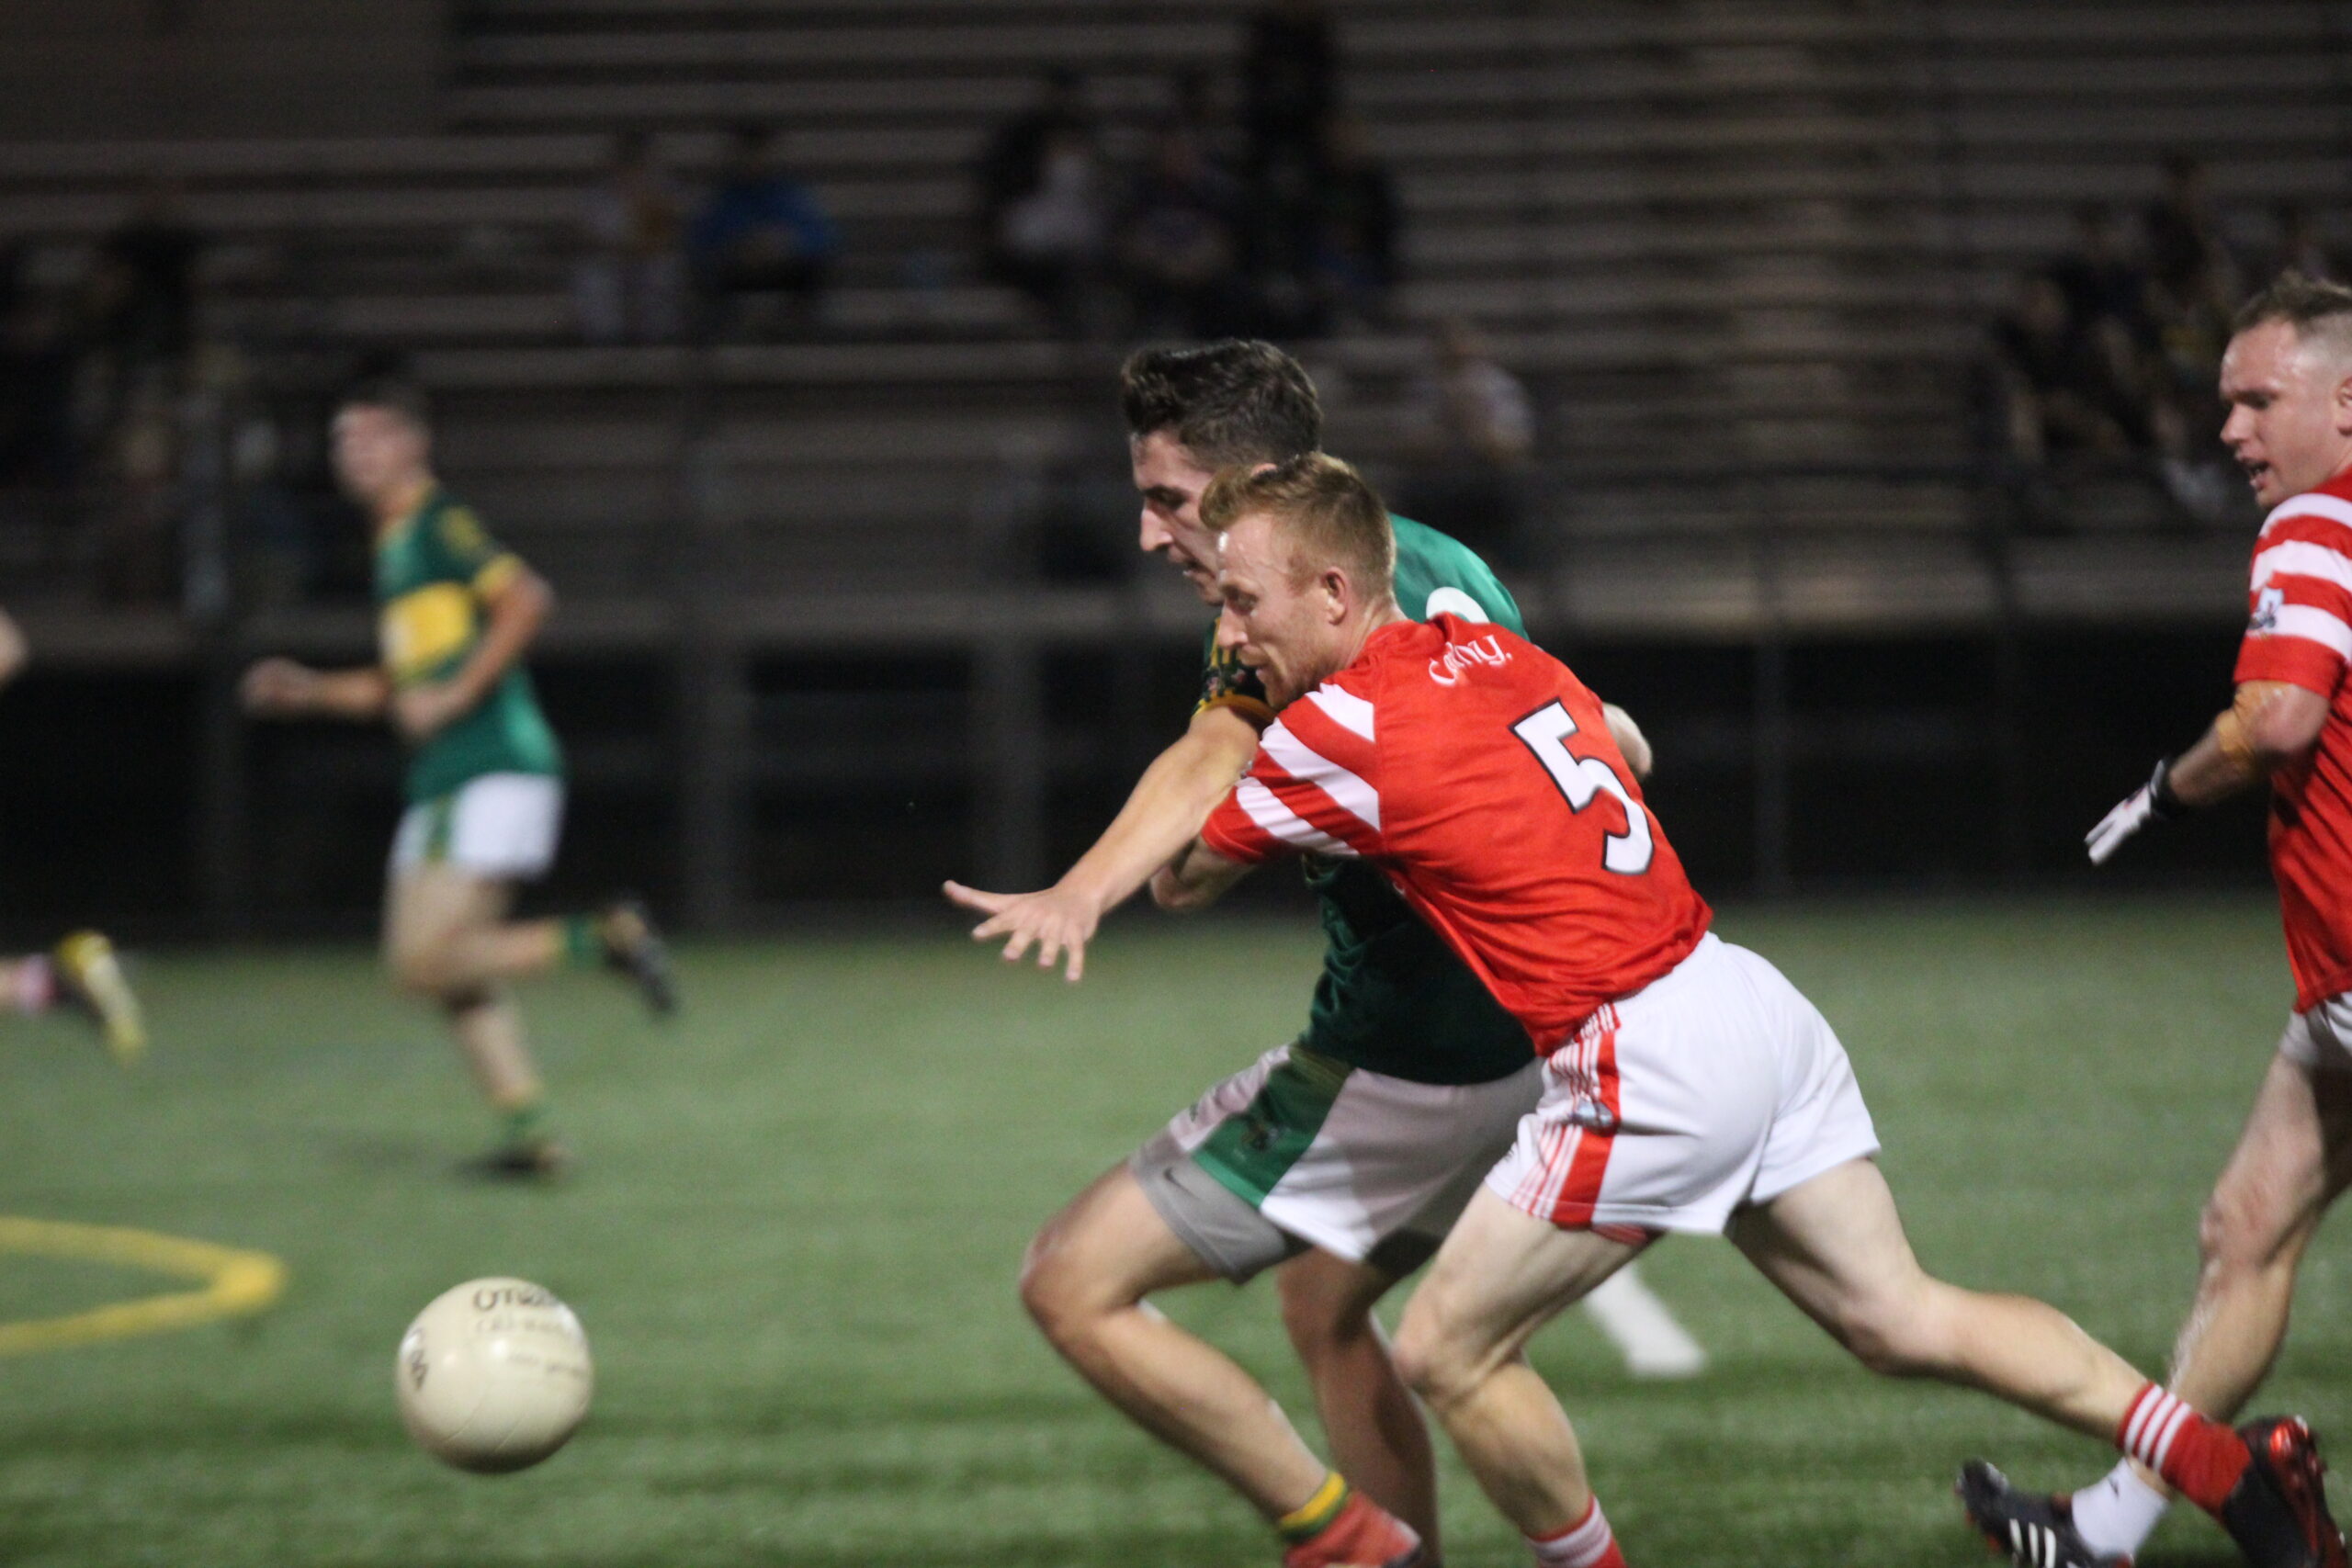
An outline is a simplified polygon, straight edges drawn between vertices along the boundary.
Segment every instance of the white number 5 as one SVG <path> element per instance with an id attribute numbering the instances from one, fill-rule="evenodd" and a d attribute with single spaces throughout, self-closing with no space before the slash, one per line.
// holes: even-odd
<path id="1" fill-rule="evenodd" d="M 1564 744 L 1566 738 L 1579 732 L 1579 726 L 1557 700 L 1514 724 L 1513 732 L 1541 761 L 1575 813 L 1581 813 L 1604 791 L 1616 798 L 1623 807 L 1627 824 L 1624 833 L 1606 835 L 1602 864 L 1611 873 L 1636 876 L 1649 869 L 1654 854 L 1651 829 L 1644 808 L 1633 800 L 1627 787 L 1614 769 L 1602 759 L 1572 756 Z"/>

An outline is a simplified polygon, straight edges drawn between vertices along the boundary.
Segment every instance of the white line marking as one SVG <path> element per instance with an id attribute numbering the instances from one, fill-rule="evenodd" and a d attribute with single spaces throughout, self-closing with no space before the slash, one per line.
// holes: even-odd
<path id="1" fill-rule="evenodd" d="M 1695 1376 L 1706 1368 L 1706 1351 L 1678 1321 L 1664 1302 L 1637 1275 L 1637 1266 L 1631 1263 L 1583 1299 L 1583 1305 L 1600 1329 L 1623 1355 L 1629 1371 L 1638 1379 L 1683 1379 Z"/>

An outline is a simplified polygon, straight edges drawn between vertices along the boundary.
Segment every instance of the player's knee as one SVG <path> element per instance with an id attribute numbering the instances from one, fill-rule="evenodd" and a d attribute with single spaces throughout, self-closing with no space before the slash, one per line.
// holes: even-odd
<path id="1" fill-rule="evenodd" d="M 1880 1375 L 1900 1378 L 1931 1375 L 1944 1364 L 1946 1337 L 1939 1306 L 1932 1289 L 1915 1291 L 1889 1291 L 1854 1297 L 1841 1304 L 1830 1326 L 1834 1336 L 1865 1368 Z"/>
<path id="2" fill-rule="evenodd" d="M 1930 1371 L 1933 1363 L 1918 1336 L 1905 1325 L 1875 1316 L 1852 1319 L 1840 1337 L 1846 1347 L 1865 1368 L 1878 1375 L 1898 1378 L 1919 1376 Z"/>
<path id="3" fill-rule="evenodd" d="M 393 981 L 401 991 L 454 1011 L 479 1005 L 489 995 L 478 978 L 468 972 L 458 938 L 453 936 L 396 944 L 387 954 Z"/>
<path id="4" fill-rule="evenodd" d="M 387 951 L 386 961 L 391 980 L 398 989 L 411 996 L 436 1001 L 447 987 L 449 970 L 445 958 L 434 943 L 414 942 L 395 945 Z"/>
<path id="5" fill-rule="evenodd" d="M 1408 1305 L 1391 1350 L 1399 1376 L 1415 1393 L 1441 1415 L 1476 1385 L 1479 1363 L 1463 1336 L 1450 1329 L 1442 1312 L 1423 1309 L 1419 1297 Z"/>
<path id="6" fill-rule="evenodd" d="M 1019 1297 L 1025 1311 L 1051 1343 L 1067 1350 L 1083 1341 L 1089 1323 L 1097 1315 L 1090 1283 L 1083 1271 L 1074 1266 L 1055 1227 L 1050 1225 L 1034 1237 L 1024 1253 L 1018 1282 Z"/>
<path id="7" fill-rule="evenodd" d="M 2234 1178 L 2234 1172 L 2215 1188 L 2199 1214 L 2199 1239 L 2201 1258 L 2208 1271 L 2248 1271 L 2265 1268 L 2297 1250 L 2297 1234 L 2305 1216 L 2277 1185 Z"/>

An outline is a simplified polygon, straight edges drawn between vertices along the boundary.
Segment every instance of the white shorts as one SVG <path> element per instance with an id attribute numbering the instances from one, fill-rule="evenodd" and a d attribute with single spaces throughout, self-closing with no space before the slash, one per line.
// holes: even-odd
<path id="1" fill-rule="evenodd" d="M 1310 1244 L 1352 1262 L 1373 1261 L 1403 1276 L 1435 1250 L 1542 1092 L 1541 1065 L 1535 1059 L 1504 1079 L 1469 1086 L 1431 1085 L 1380 1074 L 1286 1045 L 1268 1052 L 1250 1067 L 1216 1084 L 1135 1155 L 1129 1165 L 1157 1209 L 1194 1251 L 1228 1278 L 1239 1280 Z"/>
<path id="2" fill-rule="evenodd" d="M 1845 1162 L 1876 1153 L 1879 1144 L 1844 1051 L 1821 1014 L 1766 959 L 1709 934 L 1679 966 L 1643 990 L 1604 1007 L 1544 1062 L 1545 1086 L 1541 1104 L 1521 1122 L 1515 1145 L 1487 1177 L 1487 1185 L 1517 1208 L 1566 1228 L 1603 1231 L 1720 1233 L 1739 1208 L 1765 1202 Z"/>
<path id="3" fill-rule="evenodd" d="M 475 778 L 452 794 L 409 807 L 401 819 L 393 841 L 390 868 L 394 875 L 421 865 L 445 863 L 499 880 L 528 880 L 544 874 L 553 862 L 559 839 L 563 803 L 563 784 L 558 778 L 521 773 L 492 773 Z"/>
<path id="4" fill-rule="evenodd" d="M 2278 1043 L 2278 1053 L 2311 1073 L 2352 1071 L 2352 994 L 2338 994 L 2292 1016 Z"/>

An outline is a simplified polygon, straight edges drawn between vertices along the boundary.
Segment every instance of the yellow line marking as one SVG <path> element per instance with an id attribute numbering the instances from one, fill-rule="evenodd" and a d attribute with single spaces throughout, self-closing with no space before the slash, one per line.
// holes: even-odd
<path id="1" fill-rule="evenodd" d="M 0 1256 L 11 1253 L 108 1264 L 203 1282 L 202 1288 L 109 1303 L 74 1314 L 41 1319 L 0 1322 L 0 1356 L 55 1349 L 189 1327 L 210 1321 L 265 1311 L 281 1296 L 288 1277 L 284 1263 L 271 1255 L 134 1229 L 0 1216 Z"/>

